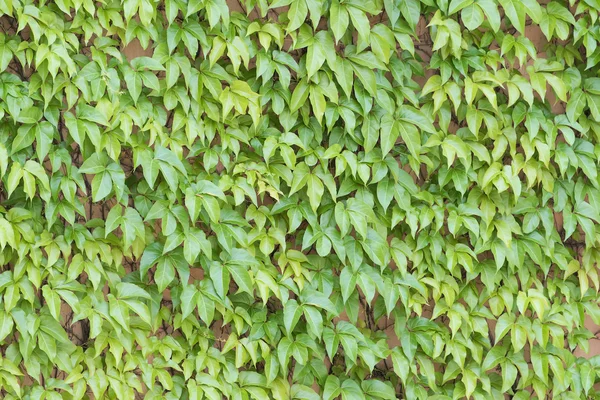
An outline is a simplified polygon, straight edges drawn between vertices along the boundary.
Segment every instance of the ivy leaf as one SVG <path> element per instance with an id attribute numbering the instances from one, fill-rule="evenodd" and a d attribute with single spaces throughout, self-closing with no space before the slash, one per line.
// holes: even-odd
<path id="1" fill-rule="evenodd" d="M 448 15 L 451 15 L 473 4 L 473 0 L 452 0 L 449 5 L 448 8 Z"/>
<path id="2" fill-rule="evenodd" d="M 400 11 L 403 17 L 406 21 L 411 29 L 414 31 L 418 23 L 420 16 L 420 2 L 416 0 L 398 0 Z"/>
<path id="3" fill-rule="evenodd" d="M 300 307 L 296 301 L 292 299 L 287 302 L 284 307 L 283 315 L 284 319 L 284 324 L 286 331 L 289 336 L 299 320 L 302 315 L 303 311 L 302 307 Z"/>
<path id="4" fill-rule="evenodd" d="M 175 277 L 175 268 L 173 264 L 170 259 L 166 257 L 162 257 L 158 262 L 154 278 L 156 282 L 159 292 L 163 292 L 167 287 L 172 282 Z"/>
<path id="5" fill-rule="evenodd" d="M 252 277 L 248 271 L 243 265 L 235 263 L 233 264 L 229 263 L 231 264 L 227 264 L 227 268 L 229 271 L 235 282 L 242 291 L 252 294 L 253 292 L 253 288 Z"/>
<path id="6" fill-rule="evenodd" d="M 420 152 L 421 145 L 421 141 L 419 132 L 416 127 L 410 124 L 398 124 L 400 135 L 408 148 L 412 156 L 418 159 Z"/>
<path id="7" fill-rule="evenodd" d="M 56 341 L 49 335 L 43 331 L 39 331 L 37 335 L 37 341 L 40 348 L 51 360 L 55 359 L 57 355 L 57 350 Z"/>
<path id="8" fill-rule="evenodd" d="M 291 32 L 297 30 L 303 24 L 307 17 L 308 13 L 308 8 L 307 4 L 305 0 L 292 0 L 288 13 L 289 23 L 287 27 L 287 32 Z"/>
<path id="9" fill-rule="evenodd" d="M 324 186 L 321 180 L 315 175 L 309 174 L 307 180 L 308 194 L 312 210 L 316 212 L 316 211 L 320 204 L 322 197 L 324 193 Z"/>
<path id="10" fill-rule="evenodd" d="M 342 383 L 341 390 L 343 400 L 360 400 L 358 399 L 364 400 L 365 398 L 364 394 L 359 385 L 355 381 L 351 379 L 347 379 Z"/>
<path id="11" fill-rule="evenodd" d="M 513 0 L 499 0 L 499 2 L 502 6 L 508 18 L 512 24 L 520 33 L 524 33 L 525 29 L 525 19 L 526 15 L 524 2 L 521 2 Z"/>
<path id="12" fill-rule="evenodd" d="M 182 318 L 184 319 L 191 314 L 196 307 L 197 300 L 199 293 L 197 289 L 192 285 L 185 285 L 180 298 L 182 313 Z"/>
<path id="13" fill-rule="evenodd" d="M 471 4 L 463 9 L 461 13 L 461 18 L 466 28 L 471 31 L 477 29 L 484 21 L 484 14 L 481 8 L 476 4 Z"/>
<path id="14" fill-rule="evenodd" d="M 370 380 L 364 380 L 361 384 L 363 390 L 365 394 L 370 396 L 377 397 L 383 399 L 387 399 L 391 400 L 396 399 L 396 395 L 395 391 L 392 387 L 388 385 L 383 382 L 376 380 L 372 379 Z"/>

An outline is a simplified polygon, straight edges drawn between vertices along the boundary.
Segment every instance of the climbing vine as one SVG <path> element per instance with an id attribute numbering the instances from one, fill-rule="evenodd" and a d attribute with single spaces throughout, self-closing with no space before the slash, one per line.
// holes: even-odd
<path id="1" fill-rule="evenodd" d="M 599 397 L 600 357 L 587 356 L 600 323 L 598 262 L 600 258 L 600 46 L 600 0 L 236 0 L 0 0 L 0 397 L 4 399 L 340 399 L 586 399 Z"/>

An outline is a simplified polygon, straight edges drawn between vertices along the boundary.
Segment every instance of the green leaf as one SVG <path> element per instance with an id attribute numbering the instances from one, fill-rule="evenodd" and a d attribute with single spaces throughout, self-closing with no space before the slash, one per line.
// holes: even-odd
<path id="1" fill-rule="evenodd" d="M 303 309 L 298 305 L 296 301 L 292 299 L 287 302 L 284 307 L 283 315 L 284 321 L 284 326 L 288 335 L 289 336 L 298 322 L 303 313 Z"/>
<path id="2" fill-rule="evenodd" d="M 506 352 L 504 348 L 495 346 L 487 353 L 482 365 L 482 368 L 487 371 L 493 369 L 504 360 Z"/>
<path id="3" fill-rule="evenodd" d="M 168 258 L 164 257 L 159 260 L 157 265 L 155 273 L 154 278 L 156 282 L 159 292 L 163 292 L 167 287 L 172 282 L 175 277 L 175 270 L 174 266 Z"/>
<path id="4" fill-rule="evenodd" d="M 309 94 L 309 86 L 305 80 L 301 80 L 296 87 L 291 97 L 290 106 L 290 112 L 294 112 L 300 108 L 304 104 L 308 98 Z"/>
<path id="5" fill-rule="evenodd" d="M 307 180 L 307 191 L 311 206 L 312 210 L 316 212 L 320 204 L 322 197 L 324 193 L 324 186 L 321 180 L 315 175 L 309 174 Z"/>
<path id="6" fill-rule="evenodd" d="M 286 29 L 288 32 L 292 32 L 298 29 L 304 22 L 308 14 L 308 8 L 307 4 L 305 0 L 292 0 L 288 13 L 289 23 Z"/>
<path id="7" fill-rule="evenodd" d="M 57 355 L 57 350 L 56 341 L 49 335 L 42 331 L 37 332 L 37 341 L 40 349 L 48 356 L 50 360 L 54 360 Z"/>
<path id="8" fill-rule="evenodd" d="M 182 314 L 182 318 L 184 319 L 191 314 L 196 307 L 197 299 L 199 293 L 196 288 L 192 285 L 185 285 L 180 298 Z"/>
<path id="9" fill-rule="evenodd" d="M 471 4 L 463 9 L 461 13 L 461 18 L 465 27 L 469 30 L 474 30 L 478 28 L 484 21 L 484 14 L 482 10 L 479 5 L 475 4 Z"/>
<path id="10" fill-rule="evenodd" d="M 420 153 L 421 145 L 421 140 L 419 132 L 416 127 L 410 124 L 402 123 L 398 125 L 400 134 L 404 142 L 408 148 L 412 156 L 418 159 Z"/>
<path id="11" fill-rule="evenodd" d="M 238 286 L 240 290 L 248 293 L 253 295 L 253 283 L 252 278 L 249 272 L 244 265 L 239 264 L 235 263 L 236 264 L 227 264 L 227 268 L 229 271 L 235 282 Z"/>
<path id="12" fill-rule="evenodd" d="M 312 44 L 308 46 L 306 58 L 307 75 L 309 78 L 315 74 L 321 67 L 325 61 L 325 52 L 322 46 L 320 41 L 315 40 Z"/>
<path id="13" fill-rule="evenodd" d="M 396 399 L 396 395 L 395 391 L 391 386 L 377 380 L 371 379 L 369 380 L 364 380 L 361 384 L 363 390 L 366 395 L 383 399 L 387 399 L 392 400 Z"/>
<path id="14" fill-rule="evenodd" d="M 95 176 L 92 181 L 92 185 L 93 201 L 97 202 L 105 198 L 112 192 L 113 188 L 113 183 L 110 174 L 106 172 L 104 172 Z"/>
<path id="15" fill-rule="evenodd" d="M 314 307 L 308 306 L 304 306 L 306 307 L 302 307 L 304 314 L 311 331 L 315 336 L 319 338 L 322 336 L 323 326 L 323 319 L 321 313 Z"/>
<path id="16" fill-rule="evenodd" d="M 117 296 L 119 299 L 142 298 L 150 300 L 151 298 L 147 291 L 140 287 L 134 284 L 125 282 L 119 282 L 117 285 Z"/>
<path id="17" fill-rule="evenodd" d="M 365 396 L 362 390 L 359 386 L 355 381 L 351 379 L 347 379 L 342 383 L 341 390 L 343 400 L 364 400 Z"/>
<path id="18" fill-rule="evenodd" d="M 400 0 L 399 3 L 399 8 L 402 15 L 408 24 L 412 31 L 414 31 L 418 23 L 420 16 L 421 12 L 420 7 L 420 1 L 416 0 Z"/>
<path id="19" fill-rule="evenodd" d="M 331 24 L 331 28 L 335 38 L 336 42 L 339 41 L 346 32 L 349 24 L 349 16 L 345 6 L 340 4 L 338 0 L 332 0 L 331 5 L 330 12 Z"/>
<path id="20" fill-rule="evenodd" d="M 448 15 L 451 15 L 473 4 L 473 0 L 452 0 L 449 5 L 448 8 Z"/>
<path id="21" fill-rule="evenodd" d="M 7 244 L 13 249 L 17 247 L 15 237 L 15 232 L 12 225 L 4 218 L 0 218 L 0 246 L 3 251 Z"/>
<path id="22" fill-rule="evenodd" d="M 524 33 L 525 29 L 525 20 L 526 14 L 525 3 L 520 1 L 512 0 L 499 0 L 499 2 L 503 8 L 508 18 L 512 24 L 520 33 Z"/>

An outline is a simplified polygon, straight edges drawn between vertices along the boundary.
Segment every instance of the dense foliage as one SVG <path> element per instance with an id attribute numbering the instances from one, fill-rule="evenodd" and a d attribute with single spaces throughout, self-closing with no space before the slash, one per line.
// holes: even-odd
<path id="1" fill-rule="evenodd" d="M 600 322 L 598 265 L 600 242 L 600 46 L 599 0 L 449 0 L 247 0 L 239 3 L 211 0 L 0 0 L 0 261 L 0 397 L 4 399 L 344 399 L 457 399 L 598 398 L 600 357 L 582 358 L 595 334 L 584 321 Z M 123 48 L 138 45 L 144 56 L 126 58 Z"/>

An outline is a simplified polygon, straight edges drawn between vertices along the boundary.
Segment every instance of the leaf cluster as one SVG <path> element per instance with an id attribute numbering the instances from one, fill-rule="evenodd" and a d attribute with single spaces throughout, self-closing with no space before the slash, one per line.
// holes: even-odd
<path id="1" fill-rule="evenodd" d="M 600 176 L 600 31 L 599 0 L 242 0 L 0 0 L 0 397 L 4 399 L 321 399 L 325 400 L 434 399 L 586 399 L 599 397 L 600 356 L 584 357 L 597 333 L 590 323 L 600 324 Z"/>

